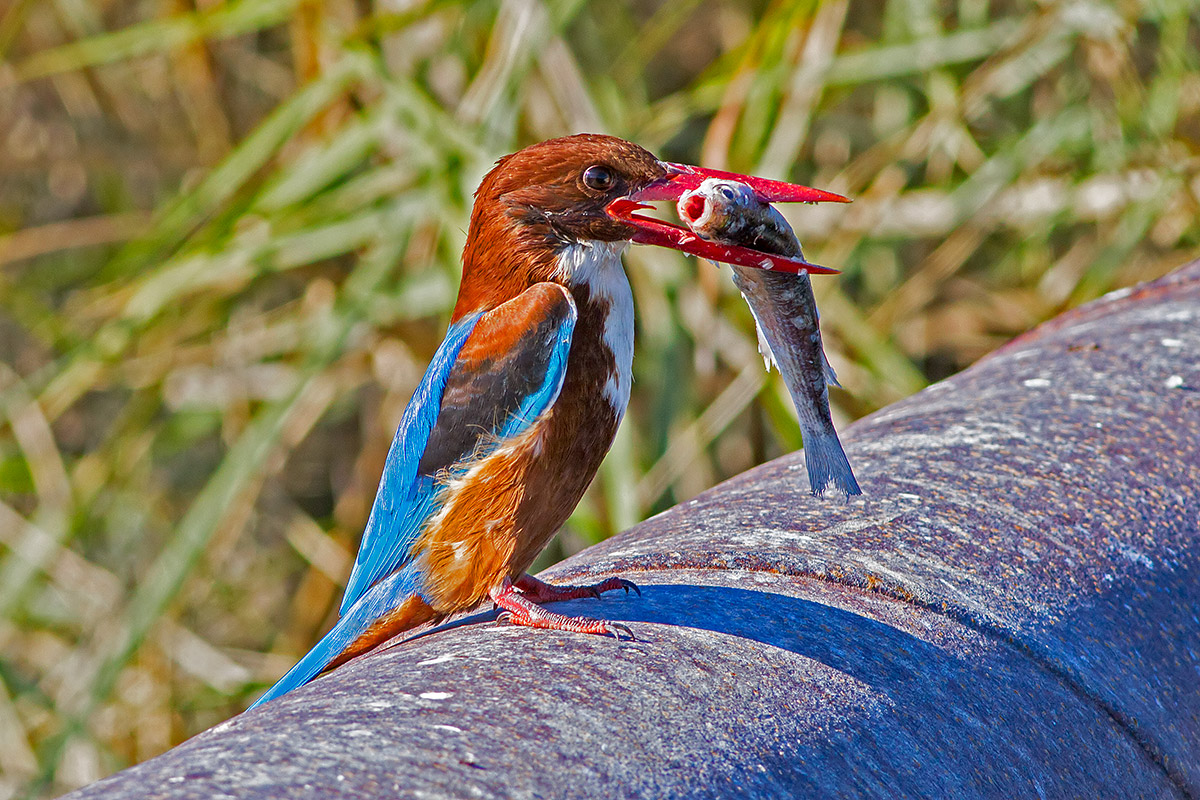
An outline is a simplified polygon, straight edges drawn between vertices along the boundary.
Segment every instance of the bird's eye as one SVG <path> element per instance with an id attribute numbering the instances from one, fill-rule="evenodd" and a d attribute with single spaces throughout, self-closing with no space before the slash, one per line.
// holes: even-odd
<path id="1" fill-rule="evenodd" d="M 596 191 L 605 191 L 612 187 L 615 179 L 613 172 L 607 167 L 600 165 L 594 165 L 589 167 L 584 171 L 582 179 L 585 186 Z"/>

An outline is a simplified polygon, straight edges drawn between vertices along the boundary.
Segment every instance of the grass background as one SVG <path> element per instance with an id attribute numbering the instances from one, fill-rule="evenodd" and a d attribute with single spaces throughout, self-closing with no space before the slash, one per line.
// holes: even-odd
<path id="1" fill-rule="evenodd" d="M 854 205 L 786 209 L 811 258 L 846 270 L 816 283 L 828 352 L 845 388 L 831 396 L 840 426 L 960 369 L 1021 330 L 1112 289 L 1161 275 L 1200 253 L 1200 17 L 1191 1 L 835 0 L 828 2 L 497 0 L 5 0 L 0 3 L 0 797 L 51 796 L 153 755 L 235 713 L 293 662 L 331 621 L 396 421 L 442 333 L 455 290 L 472 188 L 496 157 L 539 139 L 585 130 L 631 137 L 666 158 L 791 179 L 854 196 Z M 801 443 L 779 376 L 763 374 L 748 310 L 716 268 L 668 253 L 635 248 L 627 259 L 640 319 L 631 414 L 593 487 L 544 564 Z"/>

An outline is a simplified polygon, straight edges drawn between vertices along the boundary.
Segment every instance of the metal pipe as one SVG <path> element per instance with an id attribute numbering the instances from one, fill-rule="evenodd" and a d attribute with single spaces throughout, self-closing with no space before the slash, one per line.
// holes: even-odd
<path id="1" fill-rule="evenodd" d="M 638 642 L 497 626 L 479 613 L 361 659 L 256 711 L 236 717 L 166 753 L 70 795 L 75 798 L 594 797 L 1200 797 L 1200 261 L 1161 280 L 1103 298 L 1025 334 L 961 374 L 855 423 L 842 436 L 866 494 L 848 501 L 811 499 L 799 452 L 754 469 L 555 567 L 547 576 L 557 581 L 619 574 L 640 583 L 644 596 L 563 603 L 561 611 L 620 620 L 636 631 Z"/>

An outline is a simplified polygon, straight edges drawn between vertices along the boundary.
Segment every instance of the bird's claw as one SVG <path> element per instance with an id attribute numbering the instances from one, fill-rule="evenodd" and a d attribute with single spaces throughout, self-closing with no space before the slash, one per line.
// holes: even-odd
<path id="1" fill-rule="evenodd" d="M 595 597 L 600 598 L 602 593 L 619 589 L 623 589 L 627 596 L 631 590 L 640 597 L 642 592 L 639 587 L 631 581 L 621 578 L 612 577 L 593 585 L 587 588 L 592 589 Z"/>
<path id="2" fill-rule="evenodd" d="M 632 582 L 615 577 L 587 586 L 558 586 L 545 583 L 526 574 L 516 582 L 506 581 L 491 592 L 492 601 L 503 610 L 497 617 L 497 623 L 610 636 L 617 640 L 638 641 L 633 632 L 627 625 L 586 617 L 570 617 L 544 609 L 541 603 L 584 597 L 600 597 L 603 592 L 624 589 L 627 594 L 631 589 L 640 595 L 640 590 Z"/>
<path id="3" fill-rule="evenodd" d="M 629 627 L 623 624 L 619 623 L 608 622 L 605 627 L 608 634 L 618 641 L 622 641 L 622 634 L 626 635 L 629 641 L 639 641 Z"/>
<path id="4" fill-rule="evenodd" d="M 633 583 L 624 579 L 612 577 L 591 585 L 567 585 L 549 584 L 524 574 L 515 584 L 515 588 L 525 597 L 538 604 L 583 598 L 600 599 L 605 592 L 623 589 L 627 595 L 631 590 L 640 596 L 642 591 Z"/>

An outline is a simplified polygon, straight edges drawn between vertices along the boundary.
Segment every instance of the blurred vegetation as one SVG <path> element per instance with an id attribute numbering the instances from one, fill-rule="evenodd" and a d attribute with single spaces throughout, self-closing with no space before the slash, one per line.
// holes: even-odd
<path id="1" fill-rule="evenodd" d="M 1191 0 L 1141 2 L 932 0 L 581 2 L 577 0 L 6 0 L 0 21 L 0 797 L 53 795 L 150 756 L 231 715 L 290 665 L 329 624 L 400 412 L 445 328 L 473 187 L 496 157 L 533 141 L 576 131 L 608 131 L 640 142 L 663 157 L 796 180 L 854 196 L 853 206 L 786 209 L 811 258 L 846 271 L 816 282 L 828 351 L 845 387 L 832 398 L 841 424 L 920 389 L 1062 309 L 1169 270 L 1200 253 L 1200 18 Z M 718 270 L 668 253 L 635 248 L 627 259 L 640 315 L 635 397 L 621 435 L 592 490 L 547 558 L 560 557 L 801 443 L 779 376 L 764 375 L 747 309 Z"/>

